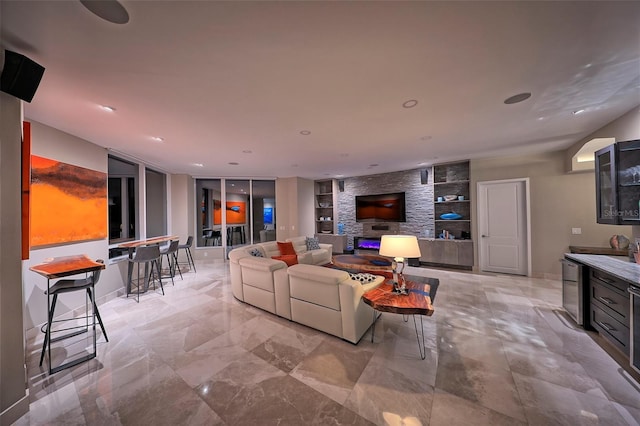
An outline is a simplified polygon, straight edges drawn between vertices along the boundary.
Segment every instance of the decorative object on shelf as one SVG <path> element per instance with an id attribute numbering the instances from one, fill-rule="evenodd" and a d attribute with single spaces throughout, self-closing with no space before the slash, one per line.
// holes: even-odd
<path id="1" fill-rule="evenodd" d="M 325 234 L 329 234 L 333 232 L 330 230 L 322 230 L 321 233 Z"/>
<path id="2" fill-rule="evenodd" d="M 319 203 L 319 205 L 321 208 L 328 208 L 332 205 L 330 203 L 326 202 L 323 202 Z"/>
<path id="3" fill-rule="evenodd" d="M 338 223 L 338 234 L 340 235 L 344 235 L 344 223 Z"/>
<path id="4" fill-rule="evenodd" d="M 444 200 L 442 196 L 438 196 L 440 197 L 437 197 L 437 201 L 439 202 L 443 202 Z"/>
<path id="5" fill-rule="evenodd" d="M 465 199 L 463 195 L 459 195 L 458 198 L 459 201 L 464 201 L 464 199 Z"/>
<path id="6" fill-rule="evenodd" d="M 454 212 L 448 212 L 450 213 L 445 213 L 440 215 L 440 218 L 444 220 L 455 220 L 463 218 L 461 217 L 463 216 L 459 214 Z"/>
<path id="7" fill-rule="evenodd" d="M 405 264 L 405 258 L 417 258 L 422 257 L 416 236 L 406 235 L 382 235 L 381 240 L 379 254 L 382 256 L 394 257 L 394 262 L 392 262 L 394 286 L 394 293 L 404 295 L 408 295 L 404 278 L 402 274 Z"/>
<path id="8" fill-rule="evenodd" d="M 448 231 L 444 230 L 443 230 L 441 234 L 438 237 L 441 239 L 451 239 L 451 240 L 455 239 L 455 236 Z"/>
<path id="9" fill-rule="evenodd" d="M 444 195 L 444 201 L 452 201 L 454 200 L 459 196 L 451 194 L 453 195 Z"/>
<path id="10" fill-rule="evenodd" d="M 629 247 L 630 241 L 626 236 L 622 235 L 613 235 L 609 241 L 612 248 L 619 249 L 626 249 Z"/>

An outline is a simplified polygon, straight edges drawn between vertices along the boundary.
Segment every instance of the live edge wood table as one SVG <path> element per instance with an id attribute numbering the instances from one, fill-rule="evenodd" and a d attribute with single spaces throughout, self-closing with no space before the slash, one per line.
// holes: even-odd
<path id="1" fill-rule="evenodd" d="M 422 360 L 426 359 L 426 351 L 424 335 L 423 317 L 432 315 L 434 311 L 432 304 L 432 300 L 435 296 L 439 283 L 438 279 L 432 278 L 404 275 L 408 295 L 401 295 L 393 292 L 393 279 L 388 279 L 378 287 L 367 292 L 362 297 L 363 301 L 374 309 L 374 317 L 372 327 L 372 343 L 374 339 L 376 321 L 381 315 L 376 315 L 376 311 L 402 314 L 405 322 L 408 322 L 408 315 L 412 315 L 420 354 Z M 416 315 L 420 316 L 421 332 L 419 334 L 416 319 Z"/>
<path id="2" fill-rule="evenodd" d="M 96 357 L 96 344 L 95 309 L 92 309 L 93 323 L 93 352 L 82 357 L 68 362 L 52 368 L 51 363 L 51 345 L 52 341 L 59 341 L 83 333 L 84 331 L 74 332 L 51 339 L 51 325 L 53 313 L 51 307 L 50 283 L 52 279 L 56 279 L 78 274 L 94 272 L 106 268 L 103 263 L 95 262 L 85 255 L 73 255 L 69 256 L 51 258 L 40 264 L 30 267 L 30 270 L 35 272 L 47 278 L 47 314 L 48 322 L 45 339 L 48 355 L 49 375 L 59 371 L 73 366 Z"/>

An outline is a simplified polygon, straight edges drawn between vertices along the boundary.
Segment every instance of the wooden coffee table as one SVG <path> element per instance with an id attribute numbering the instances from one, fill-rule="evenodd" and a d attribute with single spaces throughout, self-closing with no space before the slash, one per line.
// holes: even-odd
<path id="1" fill-rule="evenodd" d="M 405 322 L 408 322 L 408 315 L 412 315 L 421 359 L 426 359 L 426 352 L 423 323 L 423 317 L 432 315 L 434 311 L 432 304 L 432 300 L 435 296 L 439 283 L 438 279 L 432 278 L 404 275 L 409 295 L 400 295 L 393 292 L 393 279 L 388 279 L 378 287 L 367 292 L 362 297 L 363 301 L 374 309 L 374 314 L 372 328 L 372 343 L 374 339 L 376 322 L 383 312 L 402 314 Z M 421 333 L 418 332 L 416 315 L 420 315 Z M 376 315 L 377 311 L 381 313 Z"/>

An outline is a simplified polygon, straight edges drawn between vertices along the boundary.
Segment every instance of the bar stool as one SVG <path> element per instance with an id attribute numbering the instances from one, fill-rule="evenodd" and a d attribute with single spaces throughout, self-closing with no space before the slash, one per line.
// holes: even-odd
<path id="1" fill-rule="evenodd" d="M 179 244 L 179 240 L 171 241 L 169 245 L 165 247 L 160 249 L 160 253 L 161 257 L 166 256 L 168 262 L 169 268 L 169 274 L 171 278 L 173 286 L 174 284 L 175 286 L 174 279 L 176 267 L 180 275 L 181 279 L 183 279 L 181 271 L 177 259 L 177 252 Z M 161 259 L 159 263 L 162 263 Z"/>
<path id="2" fill-rule="evenodd" d="M 193 240 L 193 236 L 189 236 L 185 244 L 178 245 L 178 250 L 182 249 L 186 251 L 185 252 L 187 259 L 187 263 L 189 267 L 193 267 L 194 272 L 197 272 L 196 269 L 194 260 L 191 253 L 190 249 L 192 246 Z"/>
<path id="3" fill-rule="evenodd" d="M 88 321 L 89 317 L 86 302 L 85 305 L 85 316 L 71 319 L 54 321 L 55 308 L 59 294 L 85 290 L 92 305 L 92 312 L 94 316 L 93 323 L 94 334 L 93 339 L 93 353 L 95 357 L 96 349 L 95 318 L 97 318 L 101 329 L 106 341 L 109 342 L 108 337 L 95 300 L 95 285 L 98 281 L 100 276 L 101 270 L 96 270 L 88 277 L 81 279 L 63 279 L 59 280 L 44 293 L 53 296 L 50 312 L 48 314 L 48 322 L 40 328 L 45 335 L 39 365 L 42 366 L 46 349 L 54 342 L 78 335 L 87 332 L 89 326 Z M 84 325 L 76 326 L 54 331 L 59 332 L 77 329 L 76 331 L 55 338 L 50 337 L 52 324 L 56 322 L 73 321 L 86 318 L 88 322 Z M 72 366 L 84 361 L 86 357 L 82 358 L 52 369 L 50 366 L 50 374 Z M 101 263 L 105 263 L 103 259 L 97 259 L 96 262 Z"/>
<path id="4" fill-rule="evenodd" d="M 156 269 L 161 290 L 163 295 L 165 295 L 161 278 L 160 262 L 161 258 L 160 249 L 158 245 L 152 245 L 150 246 L 143 246 L 137 247 L 134 253 L 129 258 L 128 278 L 127 289 L 127 298 L 131 291 L 133 270 L 136 265 L 137 267 L 137 277 L 136 281 L 137 285 L 137 301 L 139 304 L 140 288 L 140 268 L 141 264 L 144 264 L 144 291 L 148 290 L 149 284 L 155 274 L 154 265 Z M 154 282 L 154 289 L 155 287 L 155 280 Z"/>

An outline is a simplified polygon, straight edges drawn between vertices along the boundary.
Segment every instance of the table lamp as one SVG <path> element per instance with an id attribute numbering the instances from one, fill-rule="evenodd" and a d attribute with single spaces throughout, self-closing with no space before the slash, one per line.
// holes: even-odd
<path id="1" fill-rule="evenodd" d="M 393 278 L 396 284 L 394 286 L 394 292 L 400 294 L 408 294 L 405 284 L 404 278 L 402 274 L 405 264 L 405 258 L 417 258 L 421 256 L 420 250 L 416 236 L 406 235 L 382 235 L 379 252 L 381 256 L 393 257 L 394 261 L 392 265 L 393 269 Z"/>

